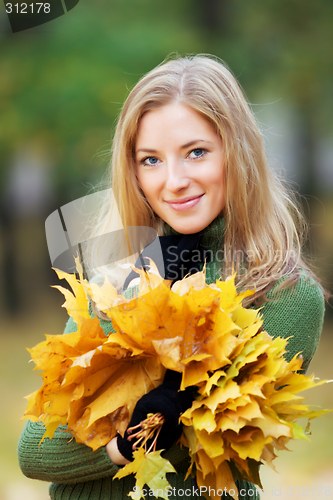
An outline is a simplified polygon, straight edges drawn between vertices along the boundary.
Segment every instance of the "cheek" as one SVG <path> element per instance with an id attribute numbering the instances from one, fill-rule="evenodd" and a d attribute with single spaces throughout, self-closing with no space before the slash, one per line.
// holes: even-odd
<path id="1" fill-rule="evenodd" d="M 141 173 L 137 171 L 136 178 L 137 176 L 137 180 L 139 187 L 146 197 L 147 197 L 146 193 L 148 185 L 146 181 L 145 176 Z"/>
<path id="2" fill-rule="evenodd" d="M 219 162 L 217 167 L 216 164 L 211 170 L 207 169 L 205 173 L 205 182 L 216 192 L 222 191 L 224 189 L 225 183 L 225 171 L 223 163 Z"/>
<path id="3" fill-rule="evenodd" d="M 145 197 L 149 202 L 150 204 L 154 204 L 154 199 L 155 201 L 157 194 L 156 196 L 157 186 L 155 180 L 153 179 L 151 175 L 145 175 L 145 172 L 137 174 L 138 184 Z"/>
<path id="4" fill-rule="evenodd" d="M 226 174 L 223 163 L 221 167 L 211 172 L 211 174 L 207 180 L 211 188 L 212 196 L 212 201 L 218 211 L 220 211 L 224 209 L 226 198 L 225 188 L 227 183 L 225 182 Z"/>

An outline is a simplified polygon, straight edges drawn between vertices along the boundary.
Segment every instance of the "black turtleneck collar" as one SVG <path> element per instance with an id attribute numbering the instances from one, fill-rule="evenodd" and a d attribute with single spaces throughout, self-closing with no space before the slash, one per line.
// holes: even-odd
<path id="1" fill-rule="evenodd" d="M 224 233 L 224 221 L 222 217 L 218 217 L 208 226 L 203 230 L 197 233 L 184 235 L 177 232 L 170 225 L 164 224 L 164 235 L 157 238 L 142 251 L 136 263 L 136 267 L 141 269 L 150 264 L 148 258 L 152 259 L 157 266 L 162 277 L 169 280 L 176 281 L 182 279 L 189 274 L 193 274 L 199 271 L 203 264 L 211 259 L 211 251 L 206 250 L 217 250 L 222 248 Z M 124 290 L 128 287 L 129 283 L 139 275 L 132 270 L 124 284 Z"/>

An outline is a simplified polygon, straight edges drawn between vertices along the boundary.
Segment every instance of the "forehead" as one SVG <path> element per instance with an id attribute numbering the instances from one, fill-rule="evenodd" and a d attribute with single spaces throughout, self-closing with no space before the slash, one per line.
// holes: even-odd
<path id="1" fill-rule="evenodd" d="M 219 140 L 219 137 L 209 120 L 200 113 L 187 105 L 179 103 L 172 103 L 147 111 L 141 118 L 138 128 L 136 140 L 136 148 L 140 147 L 148 141 L 164 142 L 169 139 L 176 142 L 183 141 L 187 139 L 192 140 L 196 139 L 205 140 Z"/>

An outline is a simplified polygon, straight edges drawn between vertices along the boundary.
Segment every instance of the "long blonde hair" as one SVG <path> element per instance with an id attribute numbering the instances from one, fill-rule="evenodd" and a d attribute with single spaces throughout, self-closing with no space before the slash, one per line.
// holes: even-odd
<path id="1" fill-rule="evenodd" d="M 297 266 L 301 265 L 306 267 L 301 258 L 301 237 L 306 227 L 293 196 L 268 166 L 261 133 L 253 113 L 248 104 L 238 83 L 224 63 L 217 59 L 203 55 L 197 55 L 168 60 L 151 71 L 140 80 L 130 93 L 122 109 L 116 129 L 113 142 L 110 180 L 123 226 L 148 226 L 163 232 L 163 223 L 153 212 L 146 200 L 137 181 L 135 161 L 135 144 L 140 118 L 149 110 L 174 102 L 179 102 L 192 108 L 210 122 L 222 139 L 225 156 L 225 180 L 226 202 L 223 213 L 226 227 L 223 251 L 224 256 L 221 277 L 225 277 L 233 271 L 237 271 L 239 287 L 256 287 L 256 298 L 263 296 L 276 280 L 287 275 L 284 287 L 298 280 Z M 108 211 L 100 221 L 106 228 L 112 222 Z"/>

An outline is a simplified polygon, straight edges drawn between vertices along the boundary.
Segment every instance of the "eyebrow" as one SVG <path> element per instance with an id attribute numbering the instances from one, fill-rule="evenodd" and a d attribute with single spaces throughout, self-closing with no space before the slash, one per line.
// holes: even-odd
<path id="1" fill-rule="evenodd" d="M 181 149 L 185 149 L 194 145 L 202 142 L 212 144 L 212 141 L 200 139 L 195 139 L 185 144 L 180 147 Z M 147 153 L 157 153 L 158 151 L 154 149 L 146 148 L 141 148 L 136 150 L 136 153 L 142 152 Z"/>

